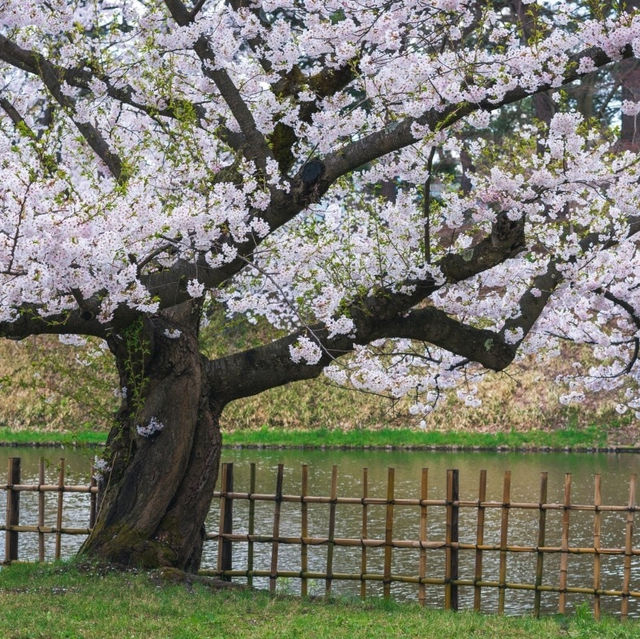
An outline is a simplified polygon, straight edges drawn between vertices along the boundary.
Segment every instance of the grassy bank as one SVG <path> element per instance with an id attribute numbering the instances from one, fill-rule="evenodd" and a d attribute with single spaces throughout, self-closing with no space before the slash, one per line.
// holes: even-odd
<path id="1" fill-rule="evenodd" d="M 411 397 L 395 401 L 334 386 L 323 378 L 278 387 L 255 396 L 234 402 L 225 408 L 222 418 L 223 439 L 227 444 L 307 446 L 368 446 L 549 447 L 556 448 L 633 446 L 640 443 L 640 423 L 629 415 L 617 415 L 614 398 L 601 393 L 576 409 L 562 405 L 557 399 L 565 390 L 554 381 L 561 369 L 550 368 L 541 372 L 522 364 L 514 364 L 507 373 L 489 373 L 478 389 L 481 407 L 468 408 L 452 393 L 445 395 L 438 409 L 428 416 L 410 415 Z M 118 405 L 117 380 L 110 356 L 95 341 L 82 348 L 60 344 L 55 338 L 39 336 L 18 344 L 0 340 L 0 441 L 6 443 L 32 443 L 93 444 L 103 442 Z M 245 335 L 234 335 L 227 346 L 250 346 Z M 204 343 L 205 350 L 215 355 L 215 349 Z"/>
<path id="2" fill-rule="evenodd" d="M 69 432 L 65 431 L 42 431 L 27 429 L 16 430 L 6 427 L 0 429 L 0 445 L 28 446 L 33 445 L 40 445 L 45 446 L 49 445 L 72 446 L 94 446 L 103 445 L 106 441 L 107 433 L 90 430 L 77 430 Z"/>
<path id="3" fill-rule="evenodd" d="M 223 443 L 228 446 L 273 447 L 322 447 L 373 448 L 398 447 L 416 448 L 433 447 L 534 449 L 566 449 L 605 448 L 609 446 L 607 432 L 604 428 L 596 426 L 581 428 L 570 427 L 562 430 L 550 431 L 510 431 L 491 433 L 468 431 L 424 431 L 406 428 L 356 429 L 347 430 L 320 428 L 302 430 L 264 427 L 253 430 L 246 429 L 224 432 Z M 46 445 L 81 446 L 103 445 L 106 440 L 106 433 L 80 430 L 69 432 L 0 429 L 0 445 Z"/>
<path id="4" fill-rule="evenodd" d="M 225 433 L 223 439 L 226 445 L 270 446 L 288 446 L 292 447 L 309 446 L 344 447 L 428 447 L 497 448 L 501 447 L 516 448 L 592 448 L 605 447 L 607 443 L 607 433 L 603 428 L 592 426 L 579 429 L 574 428 L 552 431 L 511 431 L 488 433 L 469 431 L 425 431 L 403 428 L 332 430 L 324 428 L 305 430 L 292 430 L 264 428 L 256 430 L 240 430 Z"/>
<path id="5" fill-rule="evenodd" d="M 572 617 L 551 617 L 538 620 L 527 617 L 519 618 L 426 610 L 413 605 L 378 602 L 312 601 L 289 597 L 272 598 L 261 592 L 214 591 L 202 585 L 168 584 L 147 574 L 118 573 L 93 570 L 80 572 L 72 565 L 14 565 L 0 570 L 0 636 L 10 639 L 132 639 L 153 637 L 159 639 L 254 638 L 277 638 L 310 637 L 317 639 L 344 637 L 370 639 L 400 637 L 440 638 L 447 637 L 481 638 L 499 636 L 503 639 L 550 639 L 559 637 L 617 639 L 629 639 L 640 636 L 640 624 L 635 621 L 624 623 L 609 618 L 597 624 L 585 610 Z"/>

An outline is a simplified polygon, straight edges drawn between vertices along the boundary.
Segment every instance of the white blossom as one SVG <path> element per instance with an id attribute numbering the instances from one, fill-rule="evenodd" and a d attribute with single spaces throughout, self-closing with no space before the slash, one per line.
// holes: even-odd
<path id="1" fill-rule="evenodd" d="M 158 433 L 165 428 L 165 424 L 160 421 L 159 419 L 154 416 L 152 416 L 145 425 L 140 424 L 136 425 L 136 431 L 139 435 L 143 437 L 148 438 Z"/>

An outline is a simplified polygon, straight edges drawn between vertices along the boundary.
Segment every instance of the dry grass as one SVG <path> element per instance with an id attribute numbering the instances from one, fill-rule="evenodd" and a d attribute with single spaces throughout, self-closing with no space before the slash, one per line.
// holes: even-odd
<path id="1" fill-rule="evenodd" d="M 118 385 L 116 372 L 109 354 L 100 352 L 95 342 L 90 344 L 90 348 L 82 348 L 61 344 L 55 336 L 35 336 L 19 342 L 0 340 L 0 426 L 6 426 L 15 430 L 66 431 L 81 429 L 102 430 L 107 428 L 118 405 L 114 392 Z"/>

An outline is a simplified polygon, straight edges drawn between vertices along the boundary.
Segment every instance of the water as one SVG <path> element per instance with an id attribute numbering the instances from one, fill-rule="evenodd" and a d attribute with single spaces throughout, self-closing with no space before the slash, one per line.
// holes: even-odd
<path id="1" fill-rule="evenodd" d="M 443 499 L 447 468 L 460 469 L 460 498 L 477 499 L 480 469 L 487 469 L 487 499 L 501 501 L 504 470 L 512 470 L 511 502 L 538 502 L 540 471 L 548 471 L 548 502 L 562 502 L 564 495 L 564 474 L 573 473 L 571 503 L 593 504 L 593 475 L 601 473 L 603 504 L 626 505 L 630 475 L 640 470 L 640 456 L 629 454 L 563 454 L 373 451 L 248 450 L 224 449 L 221 461 L 234 462 L 235 491 L 248 491 L 249 462 L 256 462 L 256 491 L 271 494 L 275 489 L 275 472 L 278 462 L 285 465 L 283 493 L 300 494 L 301 464 L 309 465 L 309 495 L 329 495 L 332 464 L 338 465 L 338 496 L 360 497 L 362 493 L 362 467 L 368 467 L 369 497 L 386 497 L 387 467 L 395 467 L 395 498 L 419 498 L 421 469 L 429 467 L 429 499 Z M 86 450 L 0 448 L 0 470 L 4 473 L 9 455 L 22 457 L 22 483 L 37 483 L 38 459 L 43 454 L 48 460 L 47 482 L 56 483 L 58 457 L 66 457 L 66 483 L 87 484 L 92 454 Z M 538 512 L 513 509 L 509 515 L 509 545 L 537 545 Z M 361 505 L 337 504 L 335 537 L 360 538 L 363 512 Z M 393 539 L 419 539 L 419 506 L 395 506 Z M 570 547 L 593 547 L 593 513 L 570 512 Z M 626 512 L 602 514 L 602 547 L 624 548 Z M 507 582 L 533 583 L 535 571 L 534 553 L 508 553 Z M 88 496 L 84 494 L 64 494 L 64 526 L 83 527 L 88 525 Z M 593 555 L 569 555 L 568 586 L 593 586 Z M 623 578 L 623 557 L 602 556 L 602 588 L 620 590 Z M 415 549 L 393 549 L 392 574 L 417 575 L 419 551 Z M 361 548 L 334 548 L 334 572 L 360 572 Z M 282 503 L 280 535 L 295 537 L 300 535 L 300 503 Z M 309 536 L 326 537 L 328 532 L 329 504 L 309 504 Z M 505 607 L 506 613 L 521 614 L 533 610 L 533 592 L 506 590 Z M 386 506 L 370 505 L 368 509 L 368 538 L 384 539 Z M 274 502 L 256 502 L 256 534 L 272 534 Z M 476 538 L 476 509 L 460 509 L 460 542 L 474 543 Z M 444 539 L 444 507 L 434 506 L 428 508 L 428 539 Z M 499 544 L 501 509 L 487 509 L 485 519 L 485 544 Z M 560 546 L 562 511 L 547 511 L 546 545 Z M 282 570 L 299 570 L 300 546 L 280 545 L 278 566 Z M 21 493 L 21 524 L 37 523 L 37 493 Z M 543 584 L 559 584 L 560 554 L 545 556 Z M 427 577 L 442 577 L 444 572 L 444 549 L 427 552 Z M 233 532 L 247 533 L 248 501 L 235 500 Z M 271 544 L 254 544 L 254 569 L 270 570 Z M 323 572 L 326 565 L 326 546 L 308 547 L 309 570 Z M 498 581 L 499 552 L 485 551 L 483 579 Z M 37 534 L 20 534 L 20 558 L 37 558 Z M 390 590 L 395 599 L 416 600 L 418 586 L 393 583 Z M 383 572 L 384 548 L 369 548 L 367 572 Z M 473 579 L 474 551 L 460 551 L 460 578 Z M 333 581 L 333 593 L 358 596 L 361 583 Z M 497 609 L 498 589 L 483 588 L 483 611 L 491 612 Z M 83 537 L 62 536 L 62 554 L 67 557 L 77 552 Z M 206 543 L 202 568 L 214 568 L 217 560 L 217 542 Z M 443 586 L 427 586 L 427 604 L 443 606 Z M 246 567 L 247 544 L 237 543 L 234 547 L 234 569 Z M 631 590 L 640 590 L 640 557 L 633 556 L 631 571 Z M 542 593 L 542 607 L 545 612 L 557 611 L 558 593 Z M 54 525 L 57 494 L 47 494 L 46 525 Z M 473 606 L 473 587 L 459 587 L 460 609 Z M 294 593 L 299 592 L 299 579 L 278 579 L 280 589 Z M 573 610 L 584 600 L 592 602 L 587 595 L 567 594 L 567 611 Z M 602 596 L 602 610 L 614 612 L 620 609 L 620 599 Z M 218 506 L 215 502 L 206 524 L 209 532 L 218 530 Z M 382 595 L 382 583 L 370 581 L 367 586 L 369 596 Z M 323 594 L 325 581 L 310 582 L 310 594 Z M 631 598 L 630 615 L 640 616 L 640 604 Z M 47 559 L 53 557 L 54 539 L 51 535 L 46 544 Z M 6 494 L 0 490 L 0 518 L 4 519 Z M 267 578 L 255 578 L 254 585 L 267 588 Z M 640 548 L 640 532 L 634 532 L 633 548 Z M 4 546 L 4 534 L 0 531 L 0 554 Z"/>

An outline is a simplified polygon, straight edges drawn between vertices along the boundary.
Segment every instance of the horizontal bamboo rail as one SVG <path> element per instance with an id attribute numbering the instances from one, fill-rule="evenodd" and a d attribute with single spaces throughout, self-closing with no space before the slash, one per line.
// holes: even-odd
<path id="1" fill-rule="evenodd" d="M 572 511 L 599 512 L 640 512 L 640 506 L 603 505 L 599 506 L 587 504 L 572 504 L 568 506 L 562 503 L 516 502 L 505 503 L 501 501 L 467 500 L 454 500 L 448 503 L 446 499 L 428 499 L 396 498 L 389 501 L 385 498 L 361 497 L 336 497 L 335 503 L 339 504 L 386 505 L 390 503 L 397 506 L 440 506 L 445 507 L 450 503 L 460 508 L 503 508 L 516 509 Z M 216 498 L 225 497 L 238 500 L 263 501 L 275 501 L 275 495 L 270 493 L 259 493 L 215 491 L 213 497 Z M 279 498 L 282 502 L 326 504 L 334 503 L 330 496 L 305 496 L 284 494 Z M 0 489 L 4 488 L 0 484 Z"/>
<path id="2" fill-rule="evenodd" d="M 622 597 L 625 591 L 619 590 L 569 586 L 563 589 L 558 586 L 548 585 L 537 586 L 533 584 L 510 582 L 501 583 L 500 581 L 484 580 L 478 582 L 474 579 L 457 579 L 451 581 L 459 586 L 473 586 L 510 589 L 517 590 L 556 593 L 564 592 L 578 594 L 613 596 Z M 445 585 L 448 581 L 443 578 L 423 578 L 409 575 L 391 574 L 391 580 L 399 583 L 437 585 Z M 358 581 L 363 580 L 384 582 L 385 576 L 380 573 L 339 573 L 333 572 L 332 577 L 338 580 Z M 287 578 L 326 579 L 327 573 L 309 571 L 305 572 L 299 571 L 279 571 L 277 576 Z M 248 577 L 248 571 L 238 570 L 231 570 L 224 573 L 227 577 Z M 272 573 L 267 570 L 255 570 L 250 573 L 254 577 L 269 577 Z M 216 576 L 220 575 L 217 571 L 202 569 L 199 574 L 210 576 Z M 640 598 L 640 591 L 629 591 L 629 597 Z"/>
<path id="3" fill-rule="evenodd" d="M 33 485 L 29 484 L 4 485 L 0 484 L 0 490 L 4 491 L 23 492 L 48 492 L 81 493 L 97 493 L 98 489 L 97 486 L 64 485 L 60 486 L 57 484 L 37 484 Z"/>
<path id="4" fill-rule="evenodd" d="M 56 534 L 58 533 L 66 535 L 87 535 L 91 532 L 91 528 L 88 527 L 84 528 L 65 527 L 37 525 L 17 525 L 5 526 L 0 526 L 0 531 L 7 531 L 19 533 L 21 532 L 28 533 Z"/>
<path id="5" fill-rule="evenodd" d="M 308 594 L 311 580 L 322 581 L 326 595 L 330 595 L 336 581 L 360 582 L 360 597 L 367 597 L 367 582 L 379 582 L 384 597 L 392 597 L 393 584 L 415 584 L 419 603 L 425 605 L 433 588 L 442 589 L 445 607 L 457 610 L 460 588 L 471 589 L 474 610 L 481 610 L 483 589 L 497 589 L 498 612 L 502 613 L 508 604 L 507 591 L 532 591 L 534 615 L 540 615 L 542 593 L 557 595 L 557 608 L 562 612 L 567 608 L 569 594 L 592 597 L 595 617 L 600 617 L 603 597 L 618 597 L 621 617 L 629 616 L 629 602 L 640 599 L 640 590 L 632 581 L 639 568 L 640 547 L 633 547 L 635 514 L 640 508 L 636 502 L 636 478 L 632 475 L 626 505 L 602 504 L 600 475 L 594 477 L 594 504 L 571 503 L 571 475 L 565 477 L 563 502 L 547 502 L 547 475 L 541 473 L 539 501 L 511 501 L 511 478 L 509 472 L 504 475 L 502 500 L 487 500 L 487 473 L 482 470 L 476 499 L 460 499 L 458 471 L 448 470 L 445 499 L 429 498 L 428 470 L 423 468 L 416 486 L 417 498 L 397 498 L 394 469 L 387 470 L 386 497 L 371 496 L 368 469 L 363 469 L 360 497 L 338 495 L 338 468 L 333 466 L 329 495 L 310 495 L 309 468 L 303 465 L 298 495 L 284 491 L 284 465 L 277 465 L 274 493 L 256 492 L 256 464 L 250 466 L 248 493 L 234 488 L 233 464 L 222 464 L 220 488 L 213 496 L 219 500 L 219 530 L 205 534 L 205 540 L 217 544 L 218 552 L 213 568 L 200 572 L 225 579 L 242 578 L 252 585 L 255 578 L 266 578 L 271 592 L 276 592 L 279 579 L 300 579 L 302 595 Z M 65 484 L 65 467 L 62 459 L 58 468 L 57 483 L 45 483 L 44 461 L 40 462 L 38 484 L 27 484 L 20 481 L 20 460 L 11 458 L 6 483 L 0 487 L 7 495 L 5 522 L 0 527 L 5 534 L 5 563 L 17 562 L 19 533 L 38 534 L 38 559 L 44 560 L 45 534 L 55 537 L 55 558 L 60 556 L 62 535 L 87 535 L 95 524 L 98 488 L 94 478 L 89 485 Z M 88 526 L 63 526 L 63 493 L 88 494 Z M 515 511 L 538 511 L 537 522 L 531 526 L 532 543 L 510 543 Z M 359 505 L 361 516 L 360 537 L 339 535 L 340 505 Z M 593 577 L 589 586 L 570 584 L 571 556 L 593 557 Z M 532 584 L 510 577 L 508 556 L 530 554 L 535 562 Z M 593 519 L 593 545 L 572 543 L 573 513 L 584 512 Z M 398 509 L 414 509 L 418 531 L 415 539 L 400 539 L 393 535 Z M 618 513 L 616 520 L 625 543 L 621 548 L 603 545 L 604 513 Z M 20 523 L 20 494 L 38 493 L 37 522 Z M 281 534 L 285 528 L 283 503 L 299 504 L 299 534 Z M 415 574 L 404 574 L 393 566 L 398 551 L 415 550 Z M 274 503 L 270 530 L 260 530 L 256 514 L 256 502 Z M 337 548 L 360 549 L 354 560 L 360 572 L 346 572 L 337 555 Z M 319 535 L 310 533 L 311 505 L 326 506 L 323 528 Z M 607 581 L 603 587 L 603 558 L 619 557 L 619 587 L 610 583 L 612 563 L 607 566 Z M 283 564 L 282 546 L 300 546 L 298 571 Z M 248 504 L 247 533 L 232 530 L 239 511 L 233 505 L 244 501 Z M 560 543 L 548 543 L 548 513 L 556 511 L 561 516 L 556 528 Z M 45 525 L 45 494 L 57 494 L 53 525 Z M 462 518 L 472 518 L 475 540 L 459 540 Z M 267 567 L 256 569 L 256 545 L 263 544 L 270 557 Z M 312 547 L 327 548 L 323 566 L 310 566 Z M 370 549 L 383 549 L 381 570 L 372 570 Z M 492 529 L 493 540 L 488 539 L 487 524 L 490 509 L 496 511 L 498 530 Z M 460 559 L 462 551 L 472 552 L 470 574 L 461 571 Z M 246 544 L 246 564 L 238 566 L 238 557 L 233 552 L 234 544 Z M 543 570 L 545 556 L 559 556 L 559 564 L 553 565 L 553 576 Z M 383 522 L 380 537 L 371 535 L 371 513 Z M 497 579 L 489 579 L 484 575 L 490 562 L 494 562 Z M 438 560 L 432 562 L 430 553 L 439 551 Z M 440 526 L 438 536 L 427 527 Z"/>
<path id="6" fill-rule="evenodd" d="M 235 542 L 270 543 L 304 545 L 308 546 L 333 544 L 339 546 L 351 546 L 382 547 L 388 545 L 393 548 L 432 549 L 444 549 L 449 546 L 458 550 L 499 551 L 530 553 L 539 552 L 551 554 L 557 553 L 615 555 L 625 556 L 628 552 L 623 548 L 605 548 L 549 546 L 515 546 L 496 544 L 480 544 L 459 542 L 407 540 L 355 538 L 305 537 L 295 536 L 291 537 L 251 534 L 223 533 L 206 533 L 206 539 L 215 540 L 222 538 Z M 634 555 L 640 555 L 640 549 L 636 548 L 628 553 Z"/>

